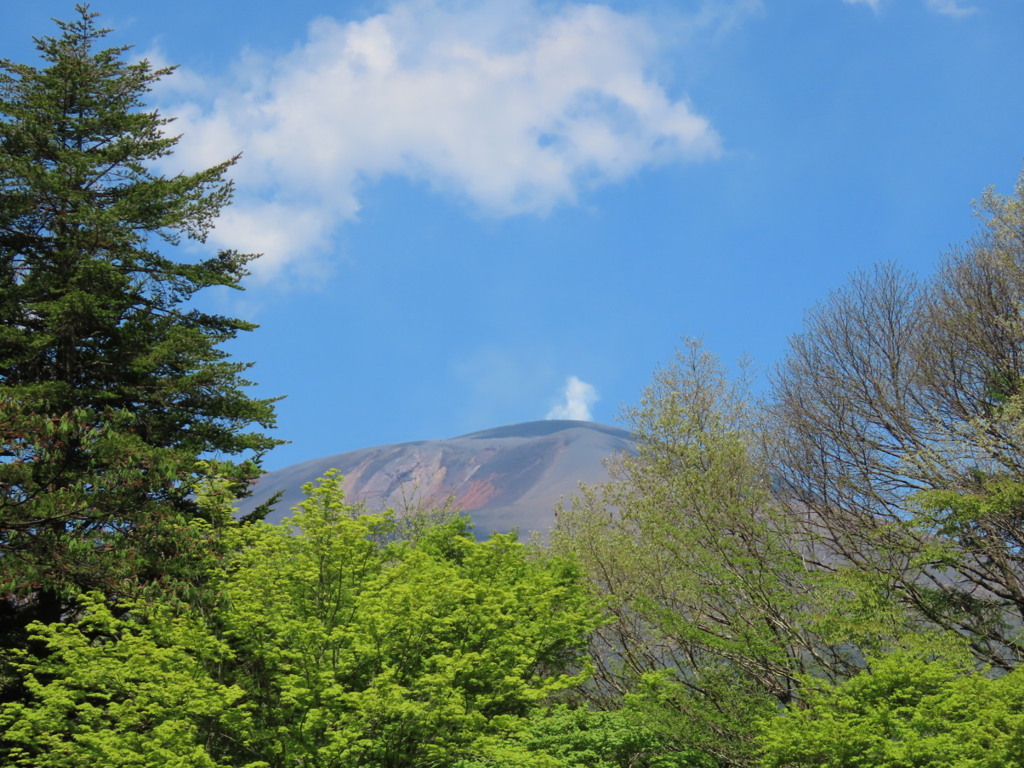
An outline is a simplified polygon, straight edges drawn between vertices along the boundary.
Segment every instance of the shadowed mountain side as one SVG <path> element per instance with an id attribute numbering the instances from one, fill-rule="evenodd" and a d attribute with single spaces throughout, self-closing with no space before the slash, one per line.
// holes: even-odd
<path id="1" fill-rule="evenodd" d="M 246 513 L 281 490 L 285 494 L 266 520 L 277 523 L 302 499 L 301 486 L 334 468 L 343 472 L 348 499 L 365 503 L 371 510 L 440 504 L 452 496 L 455 509 L 471 514 L 478 537 L 518 528 L 521 532 L 549 530 L 553 522 L 556 502 L 575 493 L 580 483 L 595 484 L 608 480 L 604 460 L 620 452 L 633 450 L 633 440 L 626 430 L 590 422 L 550 420 L 501 427 L 445 440 L 392 444 L 314 459 L 266 474 L 256 484 L 253 495 L 239 503 L 240 511 Z"/>

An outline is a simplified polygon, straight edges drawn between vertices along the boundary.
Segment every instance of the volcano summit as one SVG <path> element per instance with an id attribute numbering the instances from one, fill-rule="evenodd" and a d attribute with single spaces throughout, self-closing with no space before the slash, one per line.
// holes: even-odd
<path id="1" fill-rule="evenodd" d="M 556 502 L 575 494 L 580 483 L 595 484 L 608 480 L 605 460 L 634 446 L 629 432 L 615 427 L 584 421 L 550 420 L 510 425 L 443 440 L 389 444 L 310 460 L 265 474 L 256 485 L 252 496 L 240 502 L 240 510 L 246 513 L 279 491 L 284 493 L 266 521 L 277 523 L 302 499 L 301 486 L 336 468 L 344 474 L 348 499 L 365 504 L 369 510 L 438 505 L 451 497 L 455 509 L 471 515 L 478 536 L 518 529 L 523 532 L 549 530 L 553 522 Z"/>

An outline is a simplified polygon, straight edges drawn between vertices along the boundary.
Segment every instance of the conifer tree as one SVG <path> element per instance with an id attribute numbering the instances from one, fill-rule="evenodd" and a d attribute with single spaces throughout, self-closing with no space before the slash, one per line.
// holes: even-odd
<path id="1" fill-rule="evenodd" d="M 195 500 L 196 484 L 212 471 L 227 478 L 240 494 L 257 473 L 259 457 L 277 441 L 257 430 L 273 426 L 272 401 L 249 397 L 243 373 L 249 365 L 230 360 L 220 345 L 255 325 L 188 306 L 195 293 L 211 286 L 238 287 L 251 256 L 228 251 L 192 264 L 170 254 L 185 238 L 203 242 L 221 208 L 230 202 L 233 184 L 224 176 L 237 157 L 197 173 L 166 176 L 156 169 L 157 161 L 171 154 L 178 139 L 169 130 L 170 120 L 145 107 L 145 94 L 172 69 L 126 60 L 126 47 L 101 47 L 108 30 L 96 26 L 96 15 L 80 4 L 74 21 L 58 22 L 59 34 L 35 40 L 43 62 L 40 67 L 0 60 L 0 609 L 0 624 L 16 630 L 32 619 L 59 621 L 71 598 L 89 589 L 120 598 L 143 585 L 186 583 L 206 555 L 210 528 Z"/>

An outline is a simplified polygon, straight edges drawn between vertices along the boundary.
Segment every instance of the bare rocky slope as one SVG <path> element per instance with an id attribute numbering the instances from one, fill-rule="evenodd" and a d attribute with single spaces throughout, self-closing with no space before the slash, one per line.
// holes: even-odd
<path id="1" fill-rule="evenodd" d="M 444 440 L 390 444 L 306 461 L 264 475 L 256 485 L 253 495 L 239 505 L 243 514 L 282 490 L 284 496 L 266 520 L 278 523 L 302 497 L 301 486 L 334 468 L 342 471 L 349 500 L 363 502 L 372 510 L 438 504 L 451 497 L 456 508 L 471 515 L 478 536 L 517 529 L 522 532 L 550 530 L 557 501 L 573 496 L 580 483 L 595 484 L 608 479 L 603 460 L 634 447 L 630 434 L 621 429 L 593 422 L 548 420 L 501 427 Z"/>

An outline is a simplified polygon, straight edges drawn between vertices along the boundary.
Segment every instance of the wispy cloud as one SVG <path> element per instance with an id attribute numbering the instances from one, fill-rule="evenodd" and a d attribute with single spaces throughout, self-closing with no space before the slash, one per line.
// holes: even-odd
<path id="1" fill-rule="evenodd" d="M 863 4 L 869 6 L 872 10 L 877 11 L 880 5 L 880 0 L 842 0 L 848 4 Z"/>
<path id="2" fill-rule="evenodd" d="M 591 407 L 599 398 L 594 386 L 581 380 L 575 376 L 569 376 L 563 394 L 563 402 L 551 409 L 545 419 L 563 419 L 587 421 L 592 421 Z"/>
<path id="3" fill-rule="evenodd" d="M 973 14 L 977 9 L 970 6 L 965 6 L 961 4 L 960 0 L 924 0 L 926 6 L 931 10 L 937 13 L 953 17 L 963 17 Z M 880 8 L 881 0 L 842 0 L 848 4 L 863 4 L 868 6 L 877 12 Z"/>
<path id="4" fill-rule="evenodd" d="M 651 164 L 707 159 L 720 153 L 720 139 L 708 121 L 653 76 L 660 50 L 656 30 L 640 17 L 620 13 L 602 5 L 553 5 L 536 0 L 491 0 L 470 4 L 438 0 L 411 0 L 362 21 L 345 23 L 324 17 L 312 23 L 307 41 L 286 55 L 271 58 L 249 53 L 228 77 L 215 82 L 190 73 L 179 76 L 189 90 L 161 94 L 168 104 L 164 111 L 179 116 L 173 128 L 185 134 L 174 161 L 200 168 L 243 150 L 244 156 L 234 173 L 239 189 L 238 201 L 213 236 L 218 245 L 267 253 L 257 266 L 267 275 L 322 250 L 339 224 L 359 213 L 361 186 L 390 174 L 416 179 L 492 215 L 545 214 L 557 206 L 574 203 L 583 190 L 620 180 Z"/>
<path id="5" fill-rule="evenodd" d="M 941 14 L 959 18 L 967 16 L 976 12 L 977 8 L 969 6 L 964 6 L 957 0 L 926 0 L 927 6 L 932 10 Z"/>

